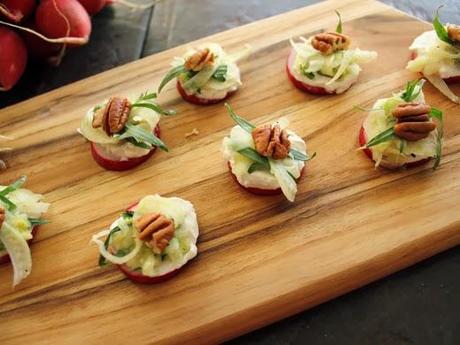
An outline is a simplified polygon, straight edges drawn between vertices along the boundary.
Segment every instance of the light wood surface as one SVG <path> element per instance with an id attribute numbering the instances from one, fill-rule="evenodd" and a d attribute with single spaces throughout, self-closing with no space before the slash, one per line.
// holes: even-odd
<path id="1" fill-rule="evenodd" d="M 354 105 L 370 106 L 377 98 L 386 97 L 416 76 L 404 70 L 408 55 L 407 47 L 414 37 L 431 27 L 379 3 L 368 0 L 337 0 L 322 3 L 215 35 L 203 40 L 221 43 L 231 53 L 249 42 L 255 50 L 251 58 L 241 63 L 244 86 L 230 101 L 236 112 L 258 124 L 286 115 L 296 132 L 306 139 L 310 150 L 317 153 L 300 184 L 296 202 L 292 205 L 281 196 L 261 197 L 246 193 L 233 182 L 220 152 L 221 141 L 232 125 L 222 104 L 208 107 L 193 106 L 182 101 L 171 83 L 160 99 L 162 103 L 176 108 L 180 115 L 162 120 L 162 137 L 171 149 L 170 153 L 158 152 L 145 164 L 131 171 L 120 173 L 105 171 L 92 160 L 88 143 L 75 131 L 88 108 L 113 94 L 134 94 L 154 88 L 167 70 L 172 57 L 183 54 L 185 47 L 178 47 L 101 74 L 0 111 L 0 133 L 14 137 L 14 150 L 7 158 L 10 169 L 1 174 L 0 183 L 5 184 L 24 174 L 28 175 L 28 188 L 45 194 L 52 206 L 48 215 L 51 224 L 42 227 L 32 247 L 33 269 L 32 275 L 12 292 L 11 287 L 11 266 L 0 266 L 0 344 L 40 344 L 215 343 L 262 326 L 352 290 L 460 243 L 460 178 L 460 136 L 459 107 L 448 101 L 429 85 L 425 87 L 427 102 L 445 111 L 446 121 L 444 155 L 440 169 L 434 173 L 429 165 L 409 171 L 393 172 L 374 169 L 372 164 L 361 152 L 356 152 L 358 130 L 365 114 L 353 110 Z M 133 284 L 114 268 L 100 269 L 97 265 L 97 249 L 88 243 L 92 234 L 108 226 L 121 210 L 148 193 L 182 197 L 194 203 L 200 222 L 199 256 L 176 278 L 160 285 L 144 286 Z M 379 61 L 365 67 L 358 84 L 343 95 L 323 97 L 305 95 L 290 84 L 284 71 L 289 38 L 336 26 L 335 8 L 342 13 L 346 32 L 353 36 L 354 45 L 379 52 Z M 184 136 L 196 127 L 201 135 L 188 139 Z"/>

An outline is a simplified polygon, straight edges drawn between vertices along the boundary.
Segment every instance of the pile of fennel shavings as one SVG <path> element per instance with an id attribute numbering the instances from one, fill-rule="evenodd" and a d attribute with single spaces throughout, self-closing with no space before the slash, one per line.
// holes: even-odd
<path id="1" fill-rule="evenodd" d="M 445 64 L 454 64 L 460 67 L 460 46 L 451 40 L 448 35 L 447 30 L 445 25 L 441 23 L 439 16 L 439 11 L 442 6 L 437 9 L 436 15 L 433 21 L 433 27 L 438 39 L 437 44 L 430 47 L 422 54 L 409 62 L 407 66 L 408 69 L 414 72 L 422 72 L 425 78 L 431 83 L 443 94 L 448 98 L 455 103 L 460 104 L 460 97 L 454 94 L 445 81 L 440 77 L 439 72 L 440 67 Z"/>
<path id="2" fill-rule="evenodd" d="M 234 63 L 248 56 L 252 47 L 245 45 L 243 49 L 233 55 L 227 55 L 222 48 L 222 47 L 216 44 L 207 44 L 206 47 L 209 48 L 214 56 L 215 61 L 212 66 L 205 68 L 198 72 L 186 69 L 184 65 L 187 58 L 195 52 L 195 50 L 189 50 L 184 57 L 175 57 L 172 63 L 173 68 L 169 70 L 161 82 L 158 89 L 158 93 L 172 80 L 177 78 L 181 81 L 184 88 L 188 90 L 192 90 L 200 93 L 200 89 L 211 80 L 223 84 L 219 87 L 224 87 L 226 82 L 232 81 L 234 72 L 233 73 Z M 238 77 L 238 80 L 233 81 L 241 84 Z"/>
<path id="3" fill-rule="evenodd" d="M 275 177 L 279 184 L 283 193 L 289 201 L 293 202 L 297 191 L 297 180 L 276 160 L 262 156 L 256 150 L 251 147 L 248 147 L 237 150 L 238 153 L 253 161 L 247 172 L 252 173 L 259 170 L 270 172 Z M 256 127 L 248 121 L 236 114 L 228 103 L 224 103 L 230 116 L 236 123 L 239 126 L 248 133 L 251 134 Z M 294 160 L 307 162 L 316 156 L 316 152 L 311 156 L 303 154 L 303 153 L 291 148 L 289 153 L 289 157 Z"/>
<path id="4" fill-rule="evenodd" d="M 345 79 L 350 74 L 358 74 L 360 70 L 359 65 L 372 61 L 376 58 L 377 53 L 372 51 L 363 51 L 358 48 L 338 51 L 326 56 L 311 46 L 311 38 L 300 37 L 301 43 L 295 43 L 291 37 L 290 43 L 296 54 L 296 58 L 294 62 L 303 75 L 312 80 L 319 75 L 330 79 L 325 85 L 331 85 L 336 81 Z M 336 32 L 342 34 L 342 21 L 340 13 L 336 11 L 338 18 L 338 23 L 336 28 Z"/>
<path id="5" fill-rule="evenodd" d="M 0 186 L 0 204 L 5 210 L 5 219 L 0 229 L 0 255 L 9 255 L 13 268 L 14 275 L 13 282 L 13 288 L 29 275 L 31 271 L 32 265 L 31 253 L 27 241 L 32 239 L 32 227 L 48 223 L 40 217 L 47 211 L 49 204 L 42 202 L 42 195 L 36 194 L 26 189 L 21 189 L 27 178 L 24 176 L 8 186 Z"/>
<path id="6" fill-rule="evenodd" d="M 394 125 L 396 124 L 396 120 L 392 115 L 393 110 L 400 104 L 405 103 L 409 103 L 423 98 L 422 88 L 425 82 L 424 79 L 408 81 L 404 90 L 385 100 L 382 108 L 374 108 L 369 111 L 382 111 L 388 124 L 388 128 L 370 139 L 365 146 L 358 149 L 374 148 L 378 145 L 382 146 L 383 150 L 385 149 L 385 143 L 399 141 L 399 155 L 406 155 L 406 151 L 407 141 L 396 136 L 394 132 Z M 432 107 L 428 115 L 433 119 L 438 121 L 435 162 L 434 160 L 433 170 L 437 169 L 440 163 L 442 152 L 443 126 L 444 128 L 443 112 L 440 110 Z M 378 167 L 383 157 L 383 153 L 381 158 L 376 161 L 376 167 Z"/>
<path id="7" fill-rule="evenodd" d="M 119 141 L 124 140 L 138 147 L 151 150 L 153 147 L 157 147 L 164 151 L 168 152 L 168 148 L 164 142 L 151 131 L 146 130 L 141 124 L 142 120 L 136 116 L 130 116 L 122 132 L 113 135 L 113 138 Z M 145 92 L 134 102 L 131 105 L 132 108 L 144 108 L 149 109 L 161 115 L 170 116 L 177 113 L 173 110 L 164 109 L 152 100 L 157 99 L 157 94 L 153 92 Z M 104 105 L 100 105 L 93 108 L 93 113 L 102 107 Z"/>

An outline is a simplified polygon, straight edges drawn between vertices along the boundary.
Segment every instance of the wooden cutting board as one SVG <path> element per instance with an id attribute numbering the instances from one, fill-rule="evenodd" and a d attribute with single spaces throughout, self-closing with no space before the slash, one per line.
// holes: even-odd
<path id="1" fill-rule="evenodd" d="M 157 152 L 147 163 L 134 170 L 121 173 L 105 171 L 91 159 L 88 143 L 75 131 L 88 108 L 113 94 L 136 94 L 155 87 L 168 69 L 170 60 L 184 52 L 184 45 L 73 84 L 0 111 L 0 133 L 14 137 L 14 150 L 7 158 L 10 169 L 1 174 L 1 183 L 8 183 L 23 174 L 29 175 L 28 188 L 45 194 L 52 206 L 48 215 L 51 224 L 42 227 L 32 248 L 33 270 L 31 276 L 12 291 L 10 265 L 0 266 L 0 344 L 75 344 L 214 343 L 242 334 L 345 293 L 460 243 L 460 132 L 459 107 L 448 101 L 429 85 L 425 87 L 427 102 L 445 111 L 446 121 L 444 156 L 440 170 L 433 172 L 430 165 L 408 171 L 394 172 L 373 169 L 373 164 L 357 149 L 357 135 L 364 113 L 352 109 L 354 105 L 370 106 L 378 98 L 387 97 L 416 76 L 404 70 L 409 54 L 407 48 L 412 39 L 431 26 L 372 0 L 337 0 L 326 2 L 247 25 L 200 40 L 219 42 L 231 53 L 248 43 L 254 48 L 251 58 L 241 63 L 244 87 L 229 101 L 237 112 L 258 124 L 287 115 L 293 129 L 307 140 L 311 152 L 317 152 L 300 184 L 296 202 L 290 205 L 283 196 L 263 197 L 247 194 L 233 182 L 220 152 L 221 141 L 233 125 L 222 104 L 208 107 L 193 106 L 182 101 L 171 83 L 160 99 L 162 104 L 176 108 L 180 115 L 161 120 L 163 138 L 171 148 L 171 153 Z M 194 203 L 200 222 L 199 256 L 176 278 L 160 285 L 144 286 L 131 283 L 115 268 L 100 269 L 97 265 L 98 250 L 89 244 L 91 235 L 108 226 L 121 210 L 148 193 L 182 197 Z M 359 83 L 343 95 L 322 97 L 307 95 L 294 88 L 287 79 L 284 65 L 289 49 L 288 38 L 336 27 L 335 9 L 339 9 L 345 21 L 345 30 L 362 49 L 376 50 L 379 54 L 378 62 L 365 66 Z M 196 137 L 184 138 L 194 127 L 201 133 Z"/>

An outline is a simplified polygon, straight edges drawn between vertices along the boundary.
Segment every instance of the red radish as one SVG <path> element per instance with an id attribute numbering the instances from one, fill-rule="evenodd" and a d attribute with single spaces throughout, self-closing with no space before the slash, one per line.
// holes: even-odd
<path id="1" fill-rule="evenodd" d="M 55 65 L 54 60 L 58 58 L 62 49 L 63 45 L 62 44 L 52 43 L 46 41 L 32 33 L 26 32 L 23 35 L 27 48 L 30 57 L 42 60 L 48 61 L 51 65 Z M 33 25 L 30 29 L 34 30 L 36 29 Z"/>
<path id="2" fill-rule="evenodd" d="M 87 43 L 91 32 L 91 21 L 89 15 L 81 4 L 76 0 L 42 0 L 37 8 L 35 16 L 35 24 L 39 32 L 49 38 L 75 37 L 81 39 L 81 44 Z"/>
<path id="3" fill-rule="evenodd" d="M 36 0 L 0 0 L 0 15 L 13 22 L 18 23 L 22 21 L 32 14 L 36 6 Z"/>
<path id="4" fill-rule="evenodd" d="M 5 91 L 10 89 L 15 85 L 22 75 L 25 69 L 27 61 L 27 51 L 23 40 L 18 34 L 10 29 L 0 25 L 0 90 Z"/>
<path id="5" fill-rule="evenodd" d="M 427 163 L 430 159 L 429 158 L 425 158 L 418 161 L 416 161 L 404 164 L 402 167 L 409 168 L 414 168 L 422 165 Z M 365 132 L 364 127 L 361 127 L 359 134 L 358 140 L 360 147 L 364 147 L 366 145 L 367 141 L 367 137 Z M 369 159 L 373 160 L 372 150 L 366 148 L 362 150 Z"/>
<path id="6" fill-rule="evenodd" d="M 108 170 L 115 171 L 122 171 L 129 170 L 141 164 L 150 158 L 156 150 L 156 148 L 154 148 L 147 154 L 143 156 L 121 161 L 114 160 L 109 158 L 104 155 L 95 143 L 91 142 L 91 152 L 94 159 L 100 166 Z M 160 129 L 158 124 L 154 130 L 154 134 L 159 138 L 160 136 Z"/>
<path id="7" fill-rule="evenodd" d="M 179 92 L 183 99 L 190 103 L 198 105 L 209 105 L 216 104 L 224 100 L 233 95 L 236 91 L 229 92 L 226 94 L 224 98 L 218 99 L 207 99 L 194 95 L 188 95 L 183 88 L 179 80 L 178 80 L 176 85 L 177 87 L 178 92 Z"/>
<path id="8" fill-rule="evenodd" d="M 108 4 L 106 0 L 78 0 L 84 8 L 85 8 L 89 15 L 94 15 L 101 11 L 104 7 Z"/>
<path id="9" fill-rule="evenodd" d="M 277 195 L 282 194 L 282 192 L 281 188 L 273 189 L 265 189 L 250 187 L 246 187 L 241 184 L 240 183 L 237 178 L 232 171 L 231 165 L 230 162 L 227 162 L 230 174 L 231 174 L 233 179 L 238 183 L 238 185 L 247 191 L 254 194 L 267 196 L 268 195 Z M 304 166 L 301 171 L 300 176 L 297 180 L 298 182 L 302 177 L 303 175 L 305 170 L 305 166 Z"/>
<path id="10" fill-rule="evenodd" d="M 30 245 L 32 242 L 38 231 L 39 227 L 38 225 L 32 228 L 32 238 L 26 242 Z M 8 254 L 3 254 L 5 255 L 0 256 L 0 264 L 2 264 L 10 262 L 10 258 Z"/>

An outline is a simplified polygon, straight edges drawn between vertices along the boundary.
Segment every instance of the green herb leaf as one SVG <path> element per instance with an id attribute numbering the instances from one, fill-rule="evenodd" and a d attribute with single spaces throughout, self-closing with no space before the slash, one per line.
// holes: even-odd
<path id="1" fill-rule="evenodd" d="M 406 140 L 405 140 L 401 138 L 400 139 L 399 152 L 402 154 L 404 150 L 404 149 L 406 146 Z"/>
<path id="2" fill-rule="evenodd" d="M 437 35 L 440 40 L 449 44 L 454 44 L 454 42 L 449 38 L 448 33 L 445 27 L 441 22 L 439 16 L 439 10 L 444 6 L 439 6 L 436 12 L 436 15 L 433 21 L 433 26 Z"/>
<path id="3" fill-rule="evenodd" d="M 244 119 L 235 113 L 232 108 L 228 103 L 225 103 L 225 107 L 226 107 L 231 118 L 242 128 L 249 133 L 253 133 L 252 132 L 255 128 L 255 126 L 248 121 Z"/>
<path id="4" fill-rule="evenodd" d="M 137 103 L 137 102 L 132 104 L 132 107 L 141 107 L 150 109 L 160 114 L 168 116 L 177 114 L 176 113 L 176 111 L 171 109 L 164 109 L 157 104 L 148 102 L 141 103 Z"/>
<path id="5" fill-rule="evenodd" d="M 406 87 L 404 91 L 401 96 L 402 99 L 406 102 L 410 102 L 416 99 L 420 94 L 422 90 L 425 80 L 423 79 L 419 79 L 421 80 L 415 80 L 407 82 Z"/>
<path id="6" fill-rule="evenodd" d="M 312 72 L 304 72 L 304 75 L 308 77 L 309 79 L 313 79 L 315 78 L 315 74 Z"/>
<path id="7" fill-rule="evenodd" d="M 270 170 L 270 168 L 269 163 L 267 158 L 260 155 L 257 151 L 253 149 L 248 147 L 237 151 L 237 152 L 246 157 L 254 161 L 255 162 L 260 164 L 264 166 L 264 169 L 269 170 Z"/>
<path id="8" fill-rule="evenodd" d="M 44 219 L 38 218 L 30 218 L 28 219 L 32 226 L 32 227 L 40 225 L 48 224 L 50 222 Z"/>
<path id="9" fill-rule="evenodd" d="M 248 169 L 247 173 L 248 172 L 250 174 L 256 171 L 265 171 L 269 170 L 266 165 L 255 162 L 256 163 L 252 163 Z"/>
<path id="10" fill-rule="evenodd" d="M 375 137 L 368 141 L 367 145 L 366 143 L 366 148 L 370 148 L 371 147 L 379 144 L 393 139 L 394 137 L 395 139 L 394 129 L 395 128 L 391 127 L 386 130 L 375 136 Z"/>
<path id="11" fill-rule="evenodd" d="M 148 93 L 148 91 L 144 92 L 146 93 L 141 94 L 139 98 L 136 101 L 136 103 L 139 102 L 146 100 L 149 100 L 157 98 L 157 94 L 154 92 Z"/>
<path id="12" fill-rule="evenodd" d="M 0 201 L 4 203 L 9 211 L 14 211 L 16 209 L 16 205 L 7 198 L 5 196 L 1 195 L 0 196 Z"/>
<path id="13" fill-rule="evenodd" d="M 225 82 L 227 77 L 227 73 L 228 67 L 227 65 L 220 65 L 216 70 L 212 76 L 212 78 L 221 82 Z"/>
<path id="14" fill-rule="evenodd" d="M 126 138 L 126 140 L 135 146 L 145 149 L 151 149 L 152 147 L 152 146 L 143 142 L 140 142 L 135 139 L 136 138 L 130 137 L 128 138 Z"/>
<path id="15" fill-rule="evenodd" d="M 164 142 L 152 133 L 147 131 L 141 127 L 129 124 L 125 125 L 125 131 L 118 138 L 123 139 L 133 138 L 139 143 L 147 143 L 153 146 L 158 147 L 164 151 L 168 152 L 168 149 Z"/>
<path id="16" fill-rule="evenodd" d="M 442 111 L 436 108 L 432 107 L 429 113 L 429 117 L 435 118 L 439 121 L 438 134 L 437 138 L 436 153 L 435 162 L 433 168 L 434 170 L 438 168 L 442 155 L 442 143 L 444 126 L 443 113 Z"/>
<path id="17" fill-rule="evenodd" d="M 158 92 L 159 94 L 164 87 L 168 83 L 173 79 L 177 77 L 181 74 L 187 72 L 187 69 L 182 65 L 174 68 L 169 71 L 162 80 L 158 89 Z"/>
<path id="18" fill-rule="evenodd" d="M 111 230 L 106 239 L 104 242 L 104 246 L 106 250 L 107 250 L 110 243 L 111 237 L 117 232 L 121 231 L 121 228 L 117 227 L 116 227 Z M 107 260 L 101 255 L 99 257 L 99 263 L 98 261 L 99 266 L 104 266 L 107 264 Z"/>
<path id="19" fill-rule="evenodd" d="M 22 187 L 26 181 L 27 180 L 27 176 L 23 176 L 2 190 L 0 193 L 1 196 L 5 196 L 11 192 L 12 192 Z"/>
<path id="20" fill-rule="evenodd" d="M 341 15 L 336 9 L 335 13 L 337 14 L 339 22 L 338 23 L 336 28 L 336 32 L 341 34 L 342 32 L 342 22 Z"/>
<path id="21" fill-rule="evenodd" d="M 294 149 L 291 149 L 289 153 L 290 157 L 295 160 L 302 161 L 308 161 L 312 159 L 316 156 L 316 152 L 311 156 L 306 155 L 301 152 Z"/>
<path id="22" fill-rule="evenodd" d="M 93 107 L 93 113 L 102 108 L 104 106 L 100 105 L 97 105 Z"/>

